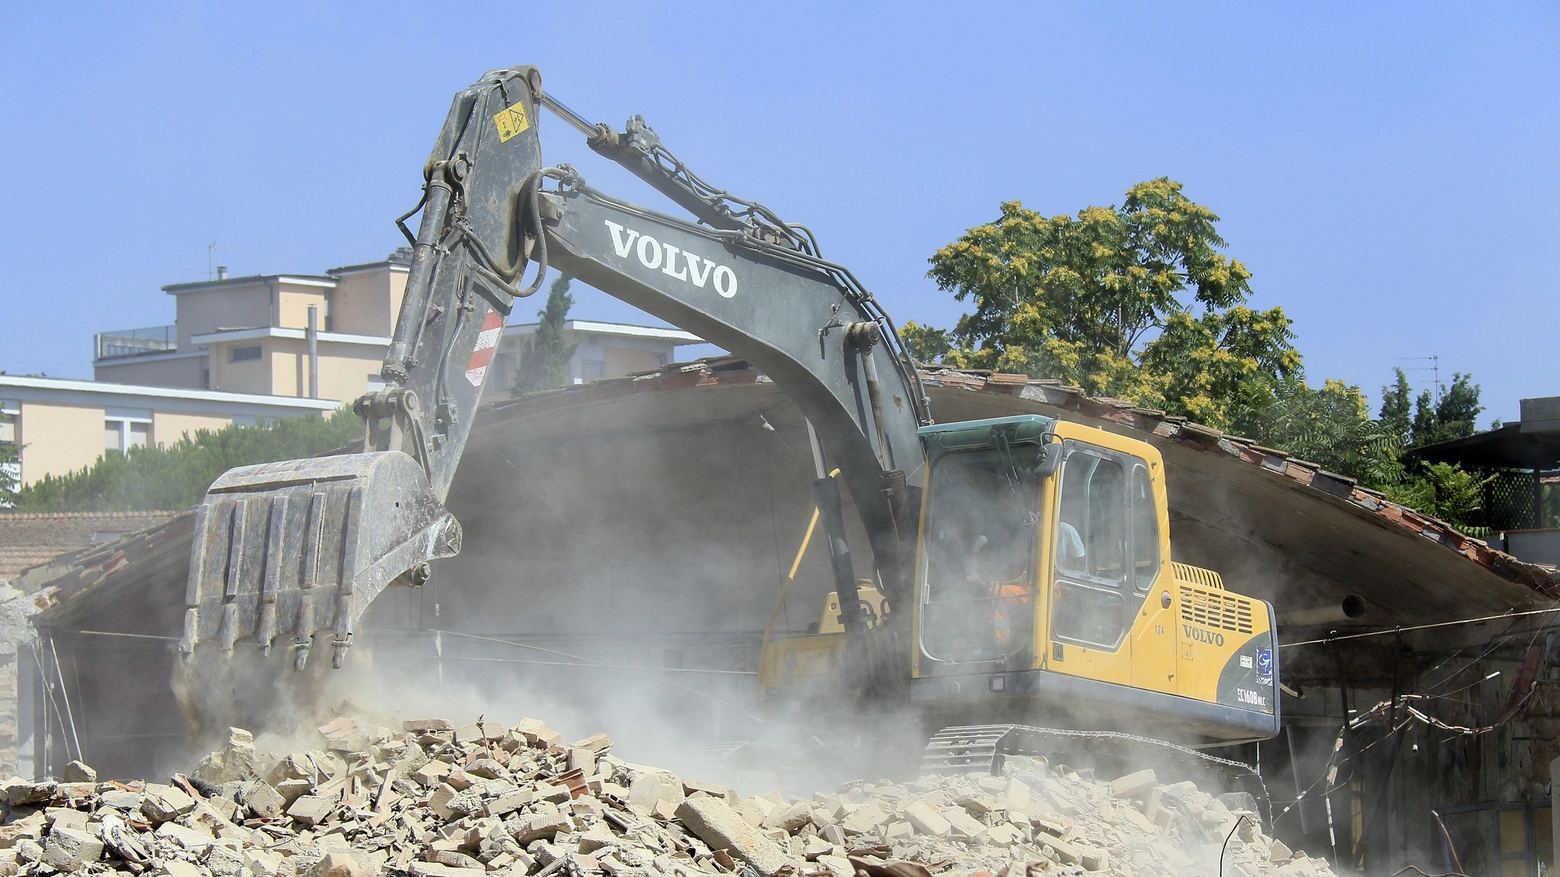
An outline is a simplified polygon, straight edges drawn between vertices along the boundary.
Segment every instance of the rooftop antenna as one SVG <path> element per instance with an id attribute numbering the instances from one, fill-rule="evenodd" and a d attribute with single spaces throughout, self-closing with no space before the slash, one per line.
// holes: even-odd
<path id="1" fill-rule="evenodd" d="M 1428 361 L 1431 365 L 1419 367 L 1412 367 L 1406 370 L 1413 371 L 1431 371 L 1433 380 L 1435 401 L 1439 403 L 1443 394 L 1443 389 L 1439 374 L 1439 357 L 1437 353 L 1433 355 L 1416 357 L 1402 357 L 1401 360 Z"/>
<path id="2" fill-rule="evenodd" d="M 216 278 L 216 268 L 214 265 L 214 254 L 217 249 L 225 249 L 238 248 L 239 245 L 219 245 L 217 240 L 213 239 L 207 246 L 208 276 L 208 282 Z"/>

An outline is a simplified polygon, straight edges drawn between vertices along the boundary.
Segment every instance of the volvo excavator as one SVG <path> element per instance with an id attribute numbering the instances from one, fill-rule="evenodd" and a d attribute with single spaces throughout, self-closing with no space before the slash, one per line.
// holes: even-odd
<path id="1" fill-rule="evenodd" d="M 939 424 L 888 313 L 847 268 L 824 257 L 812 231 L 707 183 L 676 158 L 638 115 L 620 131 L 584 120 L 545 90 L 535 67 L 490 71 L 456 97 L 426 166 L 420 201 L 396 223 L 414 248 L 406 288 L 381 374 L 384 384 L 353 403 L 366 425 L 363 452 L 235 468 L 214 481 L 197 514 L 180 651 L 186 659 L 251 643 L 267 656 L 280 640 L 298 670 L 320 649 L 337 668 L 347 658 L 360 617 L 383 588 L 424 584 L 438 561 L 461 551 L 461 526 L 443 505 L 472 425 L 493 351 L 512 306 L 539 289 L 548 270 L 560 271 L 739 355 L 775 382 L 806 417 L 817 471 L 813 490 L 836 589 L 817 635 L 778 640 L 764 649 L 761 682 L 769 692 L 824 680 L 856 698 L 909 705 L 935 729 L 927 762 L 957 770 L 1027 746 L 1024 725 L 1068 713 L 1078 727 L 1120 727 L 1124 721 L 1201 746 L 1270 738 L 1280 725 L 1272 606 L 1227 590 L 1216 573 L 1172 561 L 1164 464 L 1154 446 L 1097 428 L 1037 415 Z M 584 135 L 593 151 L 627 168 L 693 217 L 654 212 L 594 189 L 573 167 L 542 162 L 538 115 L 544 108 Z M 871 573 L 862 585 L 843 520 L 842 483 L 868 535 Z"/>

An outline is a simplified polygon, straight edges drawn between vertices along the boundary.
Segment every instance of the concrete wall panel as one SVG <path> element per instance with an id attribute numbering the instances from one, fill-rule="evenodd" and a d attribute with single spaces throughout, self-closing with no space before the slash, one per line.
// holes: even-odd
<path id="1" fill-rule="evenodd" d="M 137 361 L 136 357 L 94 365 L 94 380 L 111 383 L 194 389 L 205 389 L 203 382 L 203 371 L 208 367 L 205 355 L 167 359 L 154 358 L 150 361 Z"/>
<path id="2" fill-rule="evenodd" d="M 176 316 L 179 350 L 192 350 L 190 336 L 214 332 L 220 329 L 250 328 L 268 325 L 272 319 L 270 288 L 262 282 L 249 285 L 201 291 L 177 295 Z"/>
<path id="3" fill-rule="evenodd" d="M 21 480 L 25 486 L 47 475 L 63 475 L 90 465 L 105 452 L 104 408 L 98 407 L 73 406 L 23 401 L 20 407 L 19 439 L 23 446 L 21 457 Z"/>
<path id="4" fill-rule="evenodd" d="M 186 436 L 193 436 L 195 432 L 202 429 L 216 431 L 232 424 L 232 416 L 219 414 L 207 415 L 161 412 L 153 411 L 153 438 L 160 447 L 174 444 Z"/>

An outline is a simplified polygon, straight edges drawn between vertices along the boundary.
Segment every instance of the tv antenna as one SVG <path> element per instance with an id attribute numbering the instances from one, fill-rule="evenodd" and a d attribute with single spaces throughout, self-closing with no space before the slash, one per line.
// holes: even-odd
<path id="1" fill-rule="evenodd" d="M 1439 357 L 1437 353 L 1433 355 L 1416 357 L 1402 357 L 1401 360 L 1424 361 L 1430 362 L 1428 366 L 1412 367 L 1406 370 L 1413 371 L 1431 371 L 1433 380 L 1435 401 L 1439 403 L 1443 394 L 1443 386 L 1439 374 Z"/>
<path id="2" fill-rule="evenodd" d="M 215 251 L 219 249 L 229 249 L 238 248 L 240 245 L 219 245 L 218 241 L 214 239 L 207 245 L 208 278 L 208 282 L 215 278 L 214 258 Z"/>

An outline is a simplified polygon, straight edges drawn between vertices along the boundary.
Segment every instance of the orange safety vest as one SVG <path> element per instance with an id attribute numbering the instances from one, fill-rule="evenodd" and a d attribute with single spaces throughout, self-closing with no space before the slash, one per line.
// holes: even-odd
<path id="1" fill-rule="evenodd" d="M 1029 611 L 1033 597 L 1033 586 L 1028 582 L 993 583 L 991 595 L 994 599 L 994 633 L 998 642 L 1007 644 L 1011 641 L 1014 620 L 1021 622 Z"/>

